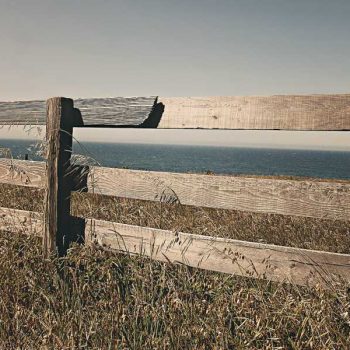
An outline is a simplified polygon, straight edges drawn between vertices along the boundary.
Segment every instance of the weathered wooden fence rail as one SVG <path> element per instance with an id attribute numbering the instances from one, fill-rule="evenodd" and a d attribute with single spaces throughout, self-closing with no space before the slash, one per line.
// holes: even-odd
<path id="1" fill-rule="evenodd" d="M 64 254 L 71 242 L 85 238 L 86 242 L 95 242 L 110 249 L 146 254 L 157 260 L 179 262 L 196 267 L 233 274 L 266 278 L 278 281 L 290 281 L 301 284 L 310 284 L 340 278 L 350 281 L 350 255 L 333 253 L 203 236 L 129 225 L 86 218 L 78 219 L 70 216 L 70 193 L 77 189 L 70 159 L 74 127 L 92 126 L 99 127 L 146 127 L 173 128 L 323 130 L 350 130 L 350 95 L 313 95 L 305 96 L 182 98 L 124 98 L 76 100 L 73 107 L 73 100 L 61 98 L 49 99 L 45 107 L 44 101 L 0 103 L 0 124 L 47 124 L 48 158 L 47 163 L 0 159 L 0 183 L 46 188 L 45 210 L 43 214 L 0 208 L 0 229 L 22 228 L 43 235 L 45 253 L 49 254 L 57 249 L 59 254 Z M 166 173 L 97 167 L 89 167 L 86 181 L 83 185 L 90 192 L 119 197 L 157 201 L 163 200 L 197 206 L 341 220 L 350 220 L 350 185 L 349 181 L 295 180 L 274 179 L 259 177 L 245 177 Z M 74 228 L 79 227 L 78 233 Z"/>
<path id="2" fill-rule="evenodd" d="M 146 171 L 99 167 L 89 167 L 89 174 L 86 185 L 88 192 L 112 196 L 143 200 L 177 202 L 185 205 L 256 212 L 319 218 L 323 219 L 350 220 L 350 181 L 300 180 L 287 180 L 259 177 L 190 174 Z M 34 187 L 45 188 L 46 176 L 45 163 L 31 161 L 0 159 L 0 182 L 3 183 Z"/>

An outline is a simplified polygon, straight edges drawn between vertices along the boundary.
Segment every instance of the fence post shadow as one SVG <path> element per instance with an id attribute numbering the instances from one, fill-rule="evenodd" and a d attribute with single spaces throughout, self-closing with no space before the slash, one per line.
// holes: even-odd
<path id="1" fill-rule="evenodd" d="M 69 167 L 66 174 L 70 189 L 69 202 L 70 229 L 67 238 L 67 249 L 71 243 L 85 244 L 85 219 L 73 216 L 70 214 L 71 210 L 71 201 L 72 191 L 79 192 L 87 192 L 87 182 L 89 171 L 89 167 L 84 165 L 72 164 L 70 159 L 69 163 Z M 73 113 L 73 131 L 75 127 L 80 127 L 84 125 L 82 115 L 79 109 L 74 108 Z"/>
<path id="2" fill-rule="evenodd" d="M 87 180 L 89 175 L 89 170 L 90 172 L 89 166 L 83 165 L 76 165 L 72 164 L 70 172 L 67 176 L 69 176 L 70 180 L 71 188 L 71 195 L 72 191 L 81 193 L 88 192 L 87 184 Z M 70 215 L 71 226 L 70 235 L 68 238 L 69 242 L 68 245 L 72 243 L 85 244 L 85 236 L 86 220 L 83 218 Z"/>
<path id="3" fill-rule="evenodd" d="M 160 102 L 159 104 L 158 100 L 158 96 L 154 102 L 152 109 L 147 118 L 137 127 L 144 128 L 157 128 L 164 112 L 165 108 L 164 104 Z"/>

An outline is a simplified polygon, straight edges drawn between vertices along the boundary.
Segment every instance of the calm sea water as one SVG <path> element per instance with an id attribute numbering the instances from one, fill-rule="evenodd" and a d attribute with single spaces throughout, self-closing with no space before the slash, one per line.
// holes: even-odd
<path id="1" fill-rule="evenodd" d="M 132 169 L 183 172 L 203 172 L 210 171 L 221 174 L 245 174 L 268 175 L 289 175 L 328 178 L 350 179 L 350 152 L 318 151 L 274 149 L 239 148 L 166 145 L 132 144 L 83 143 L 83 147 L 77 144 L 74 145 L 73 152 L 90 156 L 96 160 L 101 166 L 114 167 L 123 167 Z M 29 153 L 29 159 L 39 160 L 30 147 L 34 141 L 12 140 L 0 140 L 0 147 L 6 147 L 10 148 L 15 158 L 23 158 L 25 153 Z"/>

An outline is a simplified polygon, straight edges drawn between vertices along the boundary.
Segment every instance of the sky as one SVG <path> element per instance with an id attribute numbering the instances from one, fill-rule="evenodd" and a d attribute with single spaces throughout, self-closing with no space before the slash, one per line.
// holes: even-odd
<path id="1" fill-rule="evenodd" d="M 0 101 L 44 99 L 54 96 L 62 96 L 74 98 L 85 97 L 142 96 L 210 96 L 336 93 L 350 93 L 350 0 L 344 0 L 123 0 L 21 0 L 0 0 Z M 350 149 L 350 133 L 319 133 L 312 137 L 310 133 L 284 132 L 236 132 L 162 131 L 156 130 L 139 132 L 124 130 L 78 130 L 75 135 L 82 140 L 114 140 L 122 142 L 144 142 L 241 145 L 287 147 L 299 147 Z M 24 133 L 14 129 L 10 132 L 4 127 L 0 132 L 0 138 L 25 137 Z"/>

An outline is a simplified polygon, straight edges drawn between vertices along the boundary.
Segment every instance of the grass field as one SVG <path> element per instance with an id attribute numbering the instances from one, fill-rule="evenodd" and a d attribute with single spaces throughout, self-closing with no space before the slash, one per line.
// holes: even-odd
<path id="1" fill-rule="evenodd" d="M 300 287 L 232 276 L 175 265 L 159 263 L 148 259 L 103 251 L 95 247 L 73 246 L 66 258 L 43 260 L 40 239 L 24 235 L 0 232 L 0 349 L 270 349 L 350 349 L 350 288 L 345 285 L 336 285 L 329 289 Z M 73 199 L 73 212 L 125 223 L 225 237 L 346 253 L 350 253 L 349 222 L 311 219 L 198 208 L 95 196 L 77 193 Z M 31 210 L 40 210 L 42 193 L 38 190 L 1 185 L 0 190 L 0 206 Z"/>

